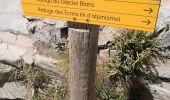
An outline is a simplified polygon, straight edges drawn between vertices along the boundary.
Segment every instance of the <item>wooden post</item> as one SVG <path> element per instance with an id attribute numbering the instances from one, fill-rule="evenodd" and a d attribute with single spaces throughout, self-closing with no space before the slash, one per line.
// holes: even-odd
<path id="1" fill-rule="evenodd" d="M 99 26 L 95 25 L 83 24 L 72 22 L 68 22 L 69 27 L 69 59 L 70 85 L 70 100 L 95 100 L 95 78 L 96 68 L 97 50 L 98 40 L 99 30 Z"/>

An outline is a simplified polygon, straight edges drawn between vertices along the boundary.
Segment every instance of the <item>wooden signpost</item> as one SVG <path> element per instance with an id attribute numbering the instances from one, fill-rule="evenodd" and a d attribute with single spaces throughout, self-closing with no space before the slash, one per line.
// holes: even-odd
<path id="1" fill-rule="evenodd" d="M 23 10 L 25 16 L 31 16 L 61 20 L 66 20 L 70 22 L 68 22 L 69 30 L 69 55 L 70 89 L 70 100 L 95 100 L 95 82 L 96 62 L 96 58 L 99 30 L 99 25 L 113 26 L 114 27 L 123 28 L 153 32 L 155 28 L 158 12 L 160 5 L 160 0 L 21 0 Z"/>
<path id="2" fill-rule="evenodd" d="M 69 27 L 71 27 L 69 30 L 69 61 L 70 79 L 70 100 L 95 100 L 95 78 L 96 66 L 97 48 L 98 43 L 99 27 L 98 25 L 83 24 L 79 23 L 69 22 Z"/>

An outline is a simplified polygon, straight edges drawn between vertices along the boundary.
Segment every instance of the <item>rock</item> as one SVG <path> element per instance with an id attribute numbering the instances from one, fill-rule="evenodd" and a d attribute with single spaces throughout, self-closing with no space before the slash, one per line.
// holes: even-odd
<path id="1" fill-rule="evenodd" d="M 40 55 L 36 54 L 34 57 L 34 59 L 35 63 L 39 63 L 46 64 L 44 63 L 48 64 L 49 62 L 53 64 L 57 63 L 58 62 L 54 59 L 50 58 Z"/>
<path id="2" fill-rule="evenodd" d="M 43 25 L 44 23 L 38 19 L 39 20 L 32 21 L 34 22 L 31 21 L 28 25 L 28 29 L 30 33 L 34 34 L 39 30 L 43 28 Z"/>
<path id="3" fill-rule="evenodd" d="M 27 54 L 26 52 L 22 58 L 26 64 L 32 64 L 34 61 L 34 56 L 37 52 L 37 50 L 32 48 L 28 49 L 27 50 Z"/>
<path id="4" fill-rule="evenodd" d="M 56 23 L 57 21 L 53 19 L 42 19 L 42 21 L 50 25 L 56 25 Z"/>
<path id="5" fill-rule="evenodd" d="M 19 83 L 11 82 L 9 83 L 5 83 L 3 87 L 0 87 L 0 98 L 17 99 L 15 98 L 25 99 L 27 97 L 27 93 L 28 89 L 24 86 Z"/>
<path id="6" fill-rule="evenodd" d="M 3 43 L 7 43 L 13 45 L 19 46 L 24 48 L 28 48 L 33 47 L 33 43 L 32 38 L 31 40 L 28 36 L 22 35 L 16 35 L 9 32 L 0 32 L 0 41 Z"/>
<path id="7" fill-rule="evenodd" d="M 54 26 L 58 29 L 59 29 L 67 27 L 67 22 L 65 21 L 59 21 L 59 19 L 56 23 L 56 26 Z"/>
<path id="8" fill-rule="evenodd" d="M 33 62 L 33 57 L 36 52 L 36 49 L 34 47 L 33 42 L 28 36 L 24 35 L 17 35 L 7 32 L 0 32 L 0 42 L 1 40 L 0 47 L 0 61 L 4 60 L 12 62 L 15 61 L 22 59 L 27 63 L 30 64 Z"/>
<path id="9" fill-rule="evenodd" d="M 2 42 L 6 42 L 10 44 L 12 44 L 16 42 L 16 37 L 17 39 L 16 35 L 12 34 L 8 32 L 0 32 L 0 39 Z"/>
<path id="10" fill-rule="evenodd" d="M 159 76 L 165 78 L 169 78 L 170 80 L 170 69 L 169 64 L 170 66 L 170 60 L 168 60 L 164 63 L 160 61 L 157 63 L 155 63 L 155 66 L 157 67 L 155 67 L 157 71 Z"/>
<path id="11" fill-rule="evenodd" d="M 58 72 L 59 69 L 57 65 L 58 61 L 54 59 L 40 55 L 36 54 L 34 57 L 34 61 L 35 65 L 37 65 L 42 68 L 46 70 L 50 71 L 54 73 L 58 73 L 59 71 Z"/>
<path id="12" fill-rule="evenodd" d="M 109 52 L 109 49 L 104 49 L 106 50 L 100 50 L 99 55 L 101 56 L 99 57 L 103 59 L 114 58 L 115 57 L 116 51 L 117 50 L 110 50 Z"/>
<path id="13" fill-rule="evenodd" d="M 57 62 L 53 59 L 49 57 L 47 57 L 37 54 L 37 50 L 35 49 L 39 49 L 34 47 L 32 39 L 25 35 L 15 35 L 11 33 L 7 32 L 0 32 L 0 42 L 1 40 L 0 47 L 0 63 L 4 62 L 8 64 L 9 65 L 13 65 L 13 61 L 14 62 L 21 60 L 24 60 L 24 63 L 28 64 L 32 64 L 34 61 L 37 65 L 41 66 L 45 66 L 48 70 L 48 67 L 54 67 Z M 46 49 L 49 49 L 49 47 L 46 47 Z M 44 47 L 40 48 L 43 49 L 43 48 Z"/>
<path id="14" fill-rule="evenodd" d="M 160 35 L 159 34 L 158 39 L 162 40 L 160 42 L 162 43 L 159 45 L 162 45 L 162 47 L 168 47 L 169 46 L 168 42 L 170 41 L 170 23 L 166 25 L 163 29 L 164 29 Z"/>
<path id="15" fill-rule="evenodd" d="M 121 33 L 118 31 L 121 29 L 110 27 L 104 27 L 104 29 L 100 32 L 99 36 L 99 40 L 98 45 L 103 45 L 107 43 L 109 41 L 114 41 L 114 39 L 115 37 L 120 35 Z"/>
<path id="16" fill-rule="evenodd" d="M 7 65 L 1 64 L 0 65 L 0 72 L 1 74 L 9 72 L 15 68 L 12 67 Z M 0 74 L 0 76 L 1 76 L 1 75 Z"/>
<path id="17" fill-rule="evenodd" d="M 37 21 L 30 23 L 28 27 L 28 28 L 32 33 L 31 38 L 32 38 L 34 42 L 41 41 L 42 41 L 51 45 L 52 46 L 60 39 L 61 35 L 61 31 L 58 27 L 57 29 L 56 26 L 47 24 L 48 23 L 44 23 L 43 21 Z"/>
<path id="18" fill-rule="evenodd" d="M 169 15 L 170 11 L 170 6 L 161 6 L 159 12 L 156 26 L 156 30 L 159 30 L 163 28 L 164 26 L 165 28 L 167 24 L 170 24 L 170 13 Z"/>
<path id="19" fill-rule="evenodd" d="M 27 18 L 26 20 L 23 16 L 22 7 L 21 9 L 21 4 L 20 0 L 0 0 L 0 14 L 1 12 L 0 17 L 0 29 L 1 31 L 5 31 L 12 32 L 18 34 L 29 34 L 27 28 L 27 22 L 28 24 Z"/>
<path id="20" fill-rule="evenodd" d="M 0 60 L 4 60 L 15 61 L 21 59 L 22 56 L 27 53 L 26 47 L 25 49 L 23 48 L 21 48 L 17 46 L 11 45 L 7 43 L 1 43 L 0 46 Z"/>
<path id="21" fill-rule="evenodd" d="M 18 34 L 22 35 L 24 34 L 31 35 L 31 37 L 33 40 L 33 42 L 38 41 L 43 41 L 49 44 L 51 44 L 51 46 L 55 48 L 55 45 L 61 37 L 61 29 L 67 27 L 67 22 L 65 21 L 56 20 L 40 18 L 35 17 L 23 16 L 23 13 L 21 5 L 21 0 L 1 0 L 0 3 L 0 24 L 0 31 L 10 32 L 10 33 Z M 11 36 L 11 34 L 10 35 L 11 38 L 7 39 L 6 36 L 7 38 L 9 34 L 6 34 L 4 38 L 6 39 L 5 41 L 11 40 L 9 41 L 16 40 L 16 39 L 15 35 Z M 17 44 L 21 43 L 22 39 L 21 41 L 17 41 Z M 25 41 L 26 42 L 29 40 Z M 29 44 L 24 44 L 27 45 Z"/>
<path id="22" fill-rule="evenodd" d="M 14 45 L 25 48 L 32 48 L 33 47 L 33 43 L 32 39 L 31 39 L 27 36 L 21 35 L 17 35 L 17 38 L 15 42 L 14 41 L 15 44 Z"/>
<path id="23" fill-rule="evenodd" d="M 99 54 L 97 56 L 97 65 L 103 64 L 103 62 L 107 60 L 109 58 L 114 58 L 116 53 L 116 50 L 110 50 L 110 54 L 109 51 L 109 49 L 104 49 L 106 50 L 100 50 Z"/>
<path id="24" fill-rule="evenodd" d="M 157 22 L 156 29 L 157 32 L 161 30 L 162 30 L 162 31 L 158 37 L 159 41 L 160 39 L 160 43 L 159 47 L 162 48 L 163 52 L 162 50 L 162 53 L 165 57 L 170 58 L 170 6 L 166 5 L 167 6 L 161 6 L 160 9 L 158 18 Z"/>
<path id="25" fill-rule="evenodd" d="M 170 90 L 170 82 L 162 82 L 161 85 L 161 87 L 165 88 Z"/>
<path id="26" fill-rule="evenodd" d="M 16 61 L 22 59 L 26 61 L 24 62 L 29 62 L 29 64 L 32 63 L 33 60 L 30 60 L 30 59 L 36 52 L 36 50 L 35 49 L 23 48 L 18 46 L 12 45 L 5 43 L 1 43 L 0 46 L 0 60 L 12 61 Z"/>
<path id="27" fill-rule="evenodd" d="M 35 46 L 37 50 L 37 54 L 43 55 L 47 57 L 56 58 L 57 57 L 56 50 L 50 47 L 50 45 L 42 41 L 37 41 L 34 43 L 34 47 Z"/>
<path id="28" fill-rule="evenodd" d="M 169 100 L 170 96 L 170 90 L 162 87 L 159 85 L 154 85 L 156 84 L 152 85 L 149 86 L 152 94 L 154 98 L 154 100 Z"/>
<path id="29" fill-rule="evenodd" d="M 68 22 L 59 20 L 47 19 L 42 19 L 42 21 L 46 23 L 51 25 L 55 25 L 56 29 L 59 29 L 67 27 L 67 23 Z"/>

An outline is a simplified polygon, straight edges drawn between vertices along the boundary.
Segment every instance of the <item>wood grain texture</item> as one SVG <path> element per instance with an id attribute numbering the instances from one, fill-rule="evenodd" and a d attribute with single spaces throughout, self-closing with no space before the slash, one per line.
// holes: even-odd
<path id="1" fill-rule="evenodd" d="M 70 100 L 95 100 L 95 77 L 96 67 L 97 49 L 98 39 L 99 31 L 99 27 L 95 25 L 89 25 L 91 26 L 87 28 L 89 29 L 79 29 L 69 28 L 69 60 L 70 86 Z"/>

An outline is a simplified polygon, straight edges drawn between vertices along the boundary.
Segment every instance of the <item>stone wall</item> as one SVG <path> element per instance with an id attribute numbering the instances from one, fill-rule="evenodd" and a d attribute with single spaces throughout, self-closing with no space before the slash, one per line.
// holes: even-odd
<path id="1" fill-rule="evenodd" d="M 45 69 L 55 72 L 58 67 L 56 64 L 58 62 L 54 59 L 55 57 L 55 50 L 52 48 L 55 48 L 56 44 L 62 40 L 61 37 L 61 31 L 62 29 L 67 27 L 67 25 L 66 21 L 55 20 L 24 16 L 23 13 L 21 6 L 20 0 L 0 0 L 0 99 L 3 98 L 13 99 L 20 100 L 15 98 L 19 98 L 24 99 L 26 98 L 26 94 L 27 88 L 17 83 L 13 82 L 4 82 L 4 79 L 3 74 L 10 71 L 15 67 L 20 67 L 24 64 L 32 64 L 33 62 Z"/>

